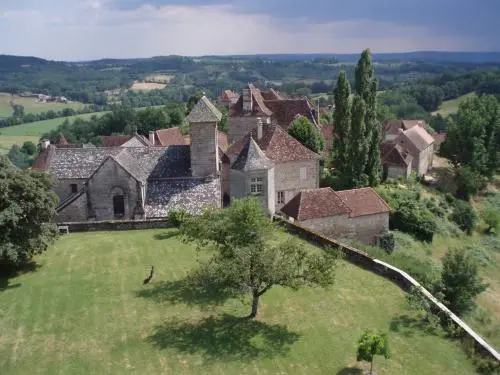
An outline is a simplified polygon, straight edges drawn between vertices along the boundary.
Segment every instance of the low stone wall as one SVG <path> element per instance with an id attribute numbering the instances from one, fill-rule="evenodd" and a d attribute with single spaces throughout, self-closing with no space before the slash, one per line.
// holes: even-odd
<path id="1" fill-rule="evenodd" d="M 463 331 L 465 336 L 472 340 L 477 351 L 485 356 L 500 362 L 500 354 L 458 317 L 454 314 L 428 291 L 409 275 L 405 272 L 391 265 L 373 258 L 364 252 L 335 240 L 313 232 L 300 226 L 299 224 L 286 221 L 276 216 L 275 220 L 280 222 L 288 231 L 313 244 L 325 247 L 331 247 L 340 249 L 344 254 L 348 261 L 391 280 L 403 289 L 407 291 L 414 287 L 419 288 L 422 292 L 434 305 L 438 309 L 445 314 Z"/>
<path id="2" fill-rule="evenodd" d="M 154 220 L 134 220 L 112 221 L 100 221 L 78 222 L 74 222 L 58 223 L 57 226 L 68 226 L 69 233 L 76 232 L 108 231 L 143 229 L 166 228 L 174 227 L 168 219 L 156 219 Z"/>

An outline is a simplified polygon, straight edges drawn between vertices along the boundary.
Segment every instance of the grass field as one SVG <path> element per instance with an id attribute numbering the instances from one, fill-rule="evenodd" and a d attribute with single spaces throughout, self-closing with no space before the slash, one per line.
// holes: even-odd
<path id="1" fill-rule="evenodd" d="M 458 110 L 460 103 L 468 98 L 475 97 L 476 93 L 475 92 L 471 92 L 471 93 L 466 94 L 455 99 L 444 101 L 442 103 L 438 109 L 438 110 L 432 113 L 433 115 L 437 115 L 438 113 L 445 117 L 451 114 L 456 114 Z"/>
<path id="2" fill-rule="evenodd" d="M 97 112 L 93 113 L 72 116 L 41 121 L 13 126 L 0 129 L 0 135 L 13 136 L 35 136 L 39 137 L 48 132 L 56 128 L 61 124 L 67 119 L 71 122 L 77 118 L 90 119 L 94 115 L 98 117 L 106 113 L 107 112 Z"/>
<path id="3" fill-rule="evenodd" d="M 35 136 L 6 136 L 0 135 L 0 154 L 6 154 L 14 144 L 16 144 L 20 146 L 26 141 L 31 141 L 36 144 L 38 143 L 39 137 Z"/>
<path id="4" fill-rule="evenodd" d="M 134 82 L 130 89 L 136 91 L 148 91 L 156 89 L 163 89 L 167 87 L 166 83 L 146 82 L 141 82 L 137 81 L 135 82 Z"/>
<path id="5" fill-rule="evenodd" d="M 43 103 L 39 102 L 37 98 L 29 98 L 25 97 L 13 96 L 7 93 L 0 93 L 0 117 L 8 117 L 12 115 L 12 108 L 10 102 L 12 101 L 14 104 L 23 105 L 25 114 L 34 113 L 32 114 L 44 112 L 51 110 L 58 111 L 67 108 L 79 109 L 84 107 L 84 104 L 77 102 L 73 102 L 68 104 L 62 103 Z"/>
<path id="6" fill-rule="evenodd" d="M 365 328 L 388 331 L 392 354 L 392 359 L 375 358 L 376 374 L 473 374 L 473 366 L 457 343 L 449 341 L 440 336 L 425 333 L 407 323 L 404 293 L 395 285 L 385 279 L 347 263 L 342 263 L 337 271 L 336 284 L 329 290 L 305 288 L 296 292 L 275 287 L 262 297 L 259 316 L 253 321 L 239 319 L 249 313 L 249 301 L 245 299 L 223 299 L 221 295 L 199 294 L 186 288 L 183 279 L 188 271 L 196 267 L 196 253 L 193 247 L 180 241 L 175 230 L 148 230 L 142 231 L 88 233 L 64 236 L 39 259 L 40 268 L 5 281 L 0 279 L 0 374 L 21 374 L 243 374 L 360 374 L 368 365 L 355 362 L 356 341 Z M 141 284 L 151 264 L 155 265 L 156 273 L 154 282 L 146 287 Z"/>

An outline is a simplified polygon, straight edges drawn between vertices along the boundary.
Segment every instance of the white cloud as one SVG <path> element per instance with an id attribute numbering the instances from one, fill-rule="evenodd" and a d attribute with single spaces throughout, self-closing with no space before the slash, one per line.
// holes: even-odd
<path id="1" fill-rule="evenodd" d="M 0 33 L 10 37 L 0 39 L 0 53 L 31 55 L 63 60 L 76 60 L 109 57 L 144 57 L 157 55 L 178 54 L 184 55 L 311 52 L 334 52 L 338 53 L 357 52 L 369 46 L 373 51 L 401 51 L 429 49 L 452 50 L 483 48 L 474 41 L 456 37 L 441 37 L 422 27 L 410 27 L 390 23 L 365 20 L 355 20 L 313 24 L 304 19 L 290 20 L 285 24 L 265 14 L 235 12 L 231 6 L 180 6 L 171 5 L 160 7 L 145 5 L 133 10 L 118 10 L 110 7 L 111 0 L 64 1 L 52 0 L 49 7 L 40 7 L 35 4 L 28 10 L 5 12 L 0 23 Z"/>

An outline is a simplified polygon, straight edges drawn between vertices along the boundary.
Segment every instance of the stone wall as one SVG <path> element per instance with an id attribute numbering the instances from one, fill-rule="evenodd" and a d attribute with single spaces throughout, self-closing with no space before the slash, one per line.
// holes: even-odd
<path id="1" fill-rule="evenodd" d="M 229 145 L 237 141 L 246 136 L 249 132 L 257 127 L 257 116 L 248 116 L 237 116 L 228 118 L 228 141 Z M 268 117 L 264 116 L 260 116 L 264 124 L 268 121 Z"/>
<path id="2" fill-rule="evenodd" d="M 137 203 L 140 192 L 138 188 L 138 181 L 133 177 L 113 159 L 107 159 L 88 181 L 87 197 L 89 206 L 88 212 L 90 217 L 94 217 L 97 221 L 114 219 L 113 195 L 124 195 L 125 211 L 124 219 L 133 219 L 133 211 Z"/>
<path id="3" fill-rule="evenodd" d="M 72 184 L 76 184 L 77 186 L 77 190 L 80 190 L 84 185 L 86 181 L 86 179 L 62 179 L 57 181 L 57 183 L 53 186 L 53 190 L 59 198 L 61 200 L 63 200 L 72 194 L 71 186 Z"/>
<path id="4" fill-rule="evenodd" d="M 418 169 L 417 173 L 419 177 L 427 173 L 430 168 L 431 170 L 433 160 L 434 150 L 434 145 L 431 145 L 426 149 L 419 153 Z"/>
<path id="5" fill-rule="evenodd" d="M 216 131 L 216 123 L 192 123 L 190 131 L 191 138 L 190 153 L 192 177 L 204 177 L 212 175 L 216 176 L 219 169 L 218 150 Z"/>
<path id="6" fill-rule="evenodd" d="M 352 221 L 354 228 L 354 236 L 358 239 L 364 243 L 369 244 L 376 244 L 378 235 L 385 232 L 389 231 L 389 212 L 385 213 L 382 213 L 370 215 L 366 215 L 350 218 L 350 221 Z"/>
<path id="7" fill-rule="evenodd" d="M 405 178 L 406 179 L 408 178 L 411 172 L 411 164 L 406 167 L 393 165 L 388 165 L 387 174 L 387 178 L 390 178 L 395 179 L 401 176 Z"/>
<path id="8" fill-rule="evenodd" d="M 274 175 L 274 167 L 269 170 L 253 171 L 245 173 L 235 170 L 231 170 L 231 199 L 236 199 L 248 196 L 253 196 L 259 200 L 262 206 L 270 215 L 274 215 L 275 211 L 275 198 Z M 251 181 L 254 177 L 258 177 L 262 178 L 263 191 L 262 194 L 252 194 L 250 189 Z"/>
<path id="9" fill-rule="evenodd" d="M 408 291 L 413 287 L 420 289 L 424 295 L 436 309 L 450 318 L 458 329 L 462 330 L 463 334 L 474 343 L 474 346 L 478 353 L 493 360 L 500 361 L 500 354 L 458 317 L 449 310 L 444 305 L 407 273 L 389 264 L 370 257 L 367 253 L 322 235 L 314 232 L 295 223 L 291 223 L 276 217 L 274 218 L 286 227 L 288 231 L 315 245 L 327 248 L 336 248 L 341 250 L 344 254 L 346 260 L 384 277 L 392 281 L 406 291 Z"/>
<path id="10" fill-rule="evenodd" d="M 313 189 L 319 187 L 319 162 L 316 160 L 311 160 L 307 161 L 301 161 L 282 163 L 276 163 L 275 168 L 275 184 L 276 198 L 278 191 L 285 191 L 285 200 L 284 204 L 278 204 L 276 200 L 276 212 L 279 212 L 284 205 L 299 193 L 302 189 Z M 306 172 L 301 174 L 301 169 Z"/>
<path id="11" fill-rule="evenodd" d="M 56 222 L 75 221 L 86 221 L 88 217 L 87 208 L 87 198 L 86 193 L 82 193 L 74 200 L 69 204 L 59 211 L 56 216 Z"/>
<path id="12" fill-rule="evenodd" d="M 69 232 L 84 232 L 103 231 L 126 230 L 148 229 L 163 228 L 172 228 L 173 226 L 169 220 L 165 219 L 160 219 L 158 220 L 147 220 L 137 221 L 133 220 L 113 221 L 99 221 L 77 222 L 62 222 L 57 224 L 61 226 L 68 226 Z"/>

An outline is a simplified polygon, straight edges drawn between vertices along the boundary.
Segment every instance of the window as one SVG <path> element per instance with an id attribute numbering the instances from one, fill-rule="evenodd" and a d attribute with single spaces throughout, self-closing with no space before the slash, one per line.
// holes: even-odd
<path id="1" fill-rule="evenodd" d="M 307 168 L 305 167 L 301 167 L 300 170 L 300 179 L 302 180 L 306 180 L 307 178 Z"/>
<path id="2" fill-rule="evenodd" d="M 278 191 L 277 196 L 277 203 L 280 204 L 284 204 L 285 202 L 285 192 L 283 191 Z"/>
<path id="3" fill-rule="evenodd" d="M 77 184 L 72 184 L 70 185 L 71 191 L 71 193 L 77 193 L 78 189 L 78 188 Z"/>
<path id="4" fill-rule="evenodd" d="M 263 190 L 263 178 L 259 177 L 255 177 L 250 179 L 250 193 L 253 194 L 258 195 L 262 194 Z"/>

